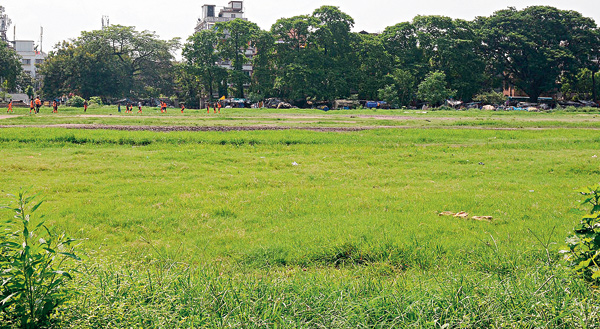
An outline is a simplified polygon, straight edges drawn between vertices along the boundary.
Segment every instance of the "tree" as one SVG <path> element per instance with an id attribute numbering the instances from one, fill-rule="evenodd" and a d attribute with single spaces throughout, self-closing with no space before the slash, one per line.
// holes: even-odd
<path id="1" fill-rule="evenodd" d="M 377 35 L 363 34 L 358 34 L 356 38 L 358 42 L 353 45 L 353 51 L 358 55 L 358 72 L 359 76 L 357 80 L 358 97 L 361 99 L 377 99 L 379 91 L 386 85 L 386 76 L 390 74 L 393 70 L 393 58 L 386 51 L 381 37 Z"/>
<path id="2" fill-rule="evenodd" d="M 557 89 L 559 77 L 566 74 L 573 74 L 581 64 L 577 62 L 577 58 L 590 58 L 590 52 L 593 47 L 595 24 L 593 20 L 585 17 L 574 11 L 561 10 L 546 6 L 532 6 L 519 11 L 513 8 L 497 11 L 491 16 L 478 18 L 476 22 L 481 40 L 484 40 L 482 50 L 491 64 L 492 74 L 500 74 L 513 84 L 528 94 L 532 102 L 537 102 L 539 96 L 543 93 L 552 91 Z"/>
<path id="3" fill-rule="evenodd" d="M 428 71 L 445 71 L 447 81 L 451 87 L 457 90 L 456 97 L 463 100 L 469 100 L 480 90 L 485 79 L 484 74 L 485 66 L 482 58 L 477 51 L 479 41 L 470 23 L 466 21 L 442 16 L 416 16 L 413 21 L 419 46 L 428 65 Z"/>
<path id="4" fill-rule="evenodd" d="M 379 97 L 390 104 L 398 106 L 408 106 L 414 100 L 416 80 L 409 71 L 406 70 L 396 69 L 393 73 L 386 76 L 386 79 L 388 83 L 385 87 L 379 90 Z"/>
<path id="5" fill-rule="evenodd" d="M 253 71 L 252 82 L 250 90 L 253 96 L 253 101 L 258 101 L 274 96 L 274 89 L 276 68 L 274 64 L 275 54 L 275 40 L 272 34 L 268 31 L 259 31 L 256 40 L 256 54 L 253 59 Z"/>
<path id="6" fill-rule="evenodd" d="M 185 60 L 185 64 L 184 68 L 186 72 L 192 76 L 196 77 L 199 84 L 204 92 L 212 101 L 215 88 L 225 74 L 224 69 L 217 64 L 220 58 L 216 48 L 219 41 L 219 36 L 212 30 L 203 30 L 192 35 L 184 47 L 183 52 L 183 56 Z"/>
<path id="7" fill-rule="evenodd" d="M 231 62 L 232 70 L 229 71 L 231 81 L 234 87 L 234 95 L 239 98 L 244 98 L 244 86 L 250 82 L 250 78 L 244 70 L 244 65 L 249 63 L 248 55 L 256 41 L 260 28 L 254 23 L 240 19 L 235 19 L 230 21 L 217 23 L 216 27 L 218 35 L 221 40 L 218 47 L 220 57 L 224 60 Z"/>
<path id="8" fill-rule="evenodd" d="M 441 104 L 447 100 L 455 95 L 456 91 L 447 88 L 446 76 L 445 73 L 438 71 L 428 73 L 424 81 L 419 84 L 417 94 L 420 99 L 425 101 L 433 106 L 437 106 Z"/>
<path id="9" fill-rule="evenodd" d="M 296 103 L 305 103 L 308 97 L 313 97 L 317 94 L 318 82 L 322 74 L 317 72 L 320 70 L 319 61 L 320 55 L 315 42 L 315 38 L 312 27 L 316 25 L 316 20 L 311 16 L 304 15 L 288 18 L 283 18 L 278 20 L 271 28 L 271 33 L 274 39 L 280 41 L 274 45 L 273 66 L 275 79 L 274 80 L 273 91 L 278 96 Z"/>
<path id="10" fill-rule="evenodd" d="M 315 73 L 318 78 L 318 91 L 317 96 L 322 99 L 328 100 L 332 100 L 336 98 L 344 98 L 350 96 L 351 90 L 355 89 L 356 81 L 358 77 L 355 69 L 358 65 L 358 59 L 351 45 L 357 42 L 357 36 L 349 32 L 354 25 L 354 19 L 342 11 L 337 7 L 331 6 L 322 6 L 314 11 L 312 17 L 315 44 L 319 52 L 319 56 L 316 62 L 318 68 Z"/>
<path id="11" fill-rule="evenodd" d="M 14 89 L 17 85 L 17 81 L 19 77 L 23 72 L 22 65 L 21 67 L 20 57 L 13 49 L 9 48 L 7 43 L 0 40 L 0 81 L 6 81 L 8 89 Z"/>
<path id="12" fill-rule="evenodd" d="M 40 73 L 45 77 L 43 82 L 42 89 L 47 96 L 57 96 L 65 93 L 74 92 L 86 98 L 97 95 L 107 97 L 146 97 L 162 93 L 171 93 L 174 84 L 173 80 L 172 53 L 179 45 L 178 39 L 167 41 L 160 40 L 153 32 L 138 32 L 132 27 L 113 25 L 102 30 L 89 32 L 83 32 L 79 38 L 69 42 L 64 41 L 56 46 L 54 51 L 50 52 L 47 59 L 40 67 Z"/>

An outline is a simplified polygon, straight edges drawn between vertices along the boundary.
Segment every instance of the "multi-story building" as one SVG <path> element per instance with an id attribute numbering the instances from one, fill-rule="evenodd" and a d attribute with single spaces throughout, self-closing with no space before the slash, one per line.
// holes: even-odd
<path id="1" fill-rule="evenodd" d="M 197 25 L 195 29 L 197 33 L 202 30 L 206 30 L 213 29 L 216 23 L 221 22 L 225 22 L 237 19 L 247 20 L 244 13 L 243 1 L 230 1 L 228 6 L 221 8 L 218 14 L 216 10 L 218 8 L 214 5 L 204 5 L 202 8 L 202 17 L 198 19 Z"/>
<path id="2" fill-rule="evenodd" d="M 22 57 L 21 61 L 22 63 L 23 70 L 27 73 L 34 79 L 38 78 L 37 73 L 37 69 L 36 64 L 42 64 L 47 56 L 45 53 L 39 51 L 35 48 L 34 41 L 26 40 L 14 40 L 14 46 L 16 51 L 18 55 Z"/>

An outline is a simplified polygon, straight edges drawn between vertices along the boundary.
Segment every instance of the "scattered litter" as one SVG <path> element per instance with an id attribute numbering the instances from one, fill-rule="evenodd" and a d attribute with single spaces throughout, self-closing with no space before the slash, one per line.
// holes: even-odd
<path id="1" fill-rule="evenodd" d="M 439 216 L 451 216 L 453 217 L 466 219 L 469 218 L 469 214 L 466 212 L 462 211 L 457 213 L 449 211 L 446 211 L 439 213 Z M 492 216 L 474 216 L 470 218 L 473 220 L 490 222 L 494 220 Z"/>
<path id="2" fill-rule="evenodd" d="M 593 156 L 591 157 L 593 158 L 597 158 L 599 156 L 595 155 Z"/>
<path id="3" fill-rule="evenodd" d="M 265 159 L 267 157 L 260 157 L 261 159 Z"/>
<path id="4" fill-rule="evenodd" d="M 482 162 L 479 162 L 479 165 L 486 165 Z"/>
<path id="5" fill-rule="evenodd" d="M 530 193 L 534 193 L 536 191 L 534 190 L 529 190 Z"/>
<path id="6" fill-rule="evenodd" d="M 297 166 L 300 165 L 296 162 L 293 162 L 292 164 L 293 166 Z"/>
<path id="7" fill-rule="evenodd" d="M 463 212 L 456 213 L 454 216 L 454 217 L 463 218 L 468 218 L 469 214 L 463 211 Z"/>
<path id="8" fill-rule="evenodd" d="M 487 221 L 489 222 L 493 220 L 493 217 L 491 216 L 474 216 L 470 219 L 480 221 Z"/>

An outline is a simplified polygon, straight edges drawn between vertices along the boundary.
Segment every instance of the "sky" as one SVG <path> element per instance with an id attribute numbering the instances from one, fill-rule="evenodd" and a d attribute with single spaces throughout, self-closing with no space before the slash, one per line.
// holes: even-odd
<path id="1" fill-rule="evenodd" d="M 13 23 L 7 35 L 11 41 L 16 26 L 16 40 L 34 40 L 38 45 L 40 38 L 40 26 L 44 30 L 42 50 L 47 53 L 58 42 L 78 37 L 82 31 L 100 30 L 103 15 L 109 16 L 111 24 L 134 26 L 139 30 L 155 31 L 162 39 L 181 38 L 183 42 L 192 34 L 203 4 L 226 6 L 229 0 L 94 0 L 0 0 L 0 6 L 4 6 Z M 382 32 L 386 27 L 410 20 L 417 15 L 440 15 L 470 20 L 478 16 L 489 16 L 495 11 L 509 7 L 523 8 L 533 5 L 548 5 L 567 10 L 576 10 L 584 16 L 593 18 L 600 25 L 600 6 L 596 0 L 546 0 L 542 2 L 525 0 L 465 0 L 461 1 L 447 0 L 416 0 L 408 1 L 386 0 L 305 0 L 298 1 L 286 0 L 244 0 L 246 18 L 256 23 L 263 29 L 270 29 L 271 25 L 279 18 L 312 13 L 317 8 L 323 5 L 337 6 L 356 20 L 354 31 Z"/>

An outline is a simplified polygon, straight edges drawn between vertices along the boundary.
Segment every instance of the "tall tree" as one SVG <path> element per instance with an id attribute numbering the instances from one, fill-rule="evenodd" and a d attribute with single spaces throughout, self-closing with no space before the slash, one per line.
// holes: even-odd
<path id="1" fill-rule="evenodd" d="M 588 57 L 592 48 L 596 26 L 593 20 L 583 17 L 579 12 L 563 10 L 547 6 L 533 6 L 520 10 L 510 8 L 498 11 L 489 17 L 481 17 L 476 21 L 483 44 L 483 51 L 493 65 L 493 73 L 503 75 L 506 79 L 529 95 L 531 101 L 536 103 L 541 93 L 550 92 L 557 89 L 557 82 L 562 74 L 572 74 L 577 71 L 579 64 L 577 58 Z"/>
<path id="2" fill-rule="evenodd" d="M 306 102 L 307 98 L 316 95 L 318 87 L 319 75 L 317 72 L 320 68 L 318 64 L 320 56 L 316 46 L 313 31 L 313 26 L 316 25 L 316 20 L 311 16 L 303 15 L 289 18 L 283 18 L 278 20 L 271 28 L 271 33 L 278 42 L 274 45 L 275 49 L 273 58 L 275 74 L 274 91 L 278 96 L 291 101 L 297 104 Z"/>
<path id="3" fill-rule="evenodd" d="M 220 67 L 217 63 L 220 59 L 217 50 L 217 45 L 219 42 L 219 37 L 215 31 L 211 30 L 204 30 L 191 35 L 183 49 L 183 55 L 186 65 L 184 66 L 188 74 L 196 77 L 204 93 L 212 101 L 215 88 L 224 75 L 224 68 Z"/>
<path id="4" fill-rule="evenodd" d="M 369 99 L 373 100 L 378 98 L 379 90 L 386 85 L 386 76 L 393 72 L 393 59 L 385 49 L 382 39 L 379 35 L 363 34 L 358 34 L 356 38 L 358 42 L 353 44 L 354 50 L 358 57 L 358 65 L 357 69 L 360 76 L 357 80 L 356 88 L 360 99 Z"/>
<path id="5" fill-rule="evenodd" d="M 354 24 L 353 18 L 341 11 L 338 7 L 330 6 L 322 6 L 313 12 L 314 33 L 315 43 L 320 53 L 318 64 L 319 68 L 316 73 L 319 78 L 319 98 L 327 100 L 332 100 L 336 98 L 342 98 L 350 96 L 351 91 L 356 89 L 357 71 L 353 69 L 358 66 L 358 59 L 356 54 L 352 48 L 352 44 L 357 42 L 358 37 L 350 32 Z"/>
<path id="6" fill-rule="evenodd" d="M 0 80 L 5 81 L 9 89 L 17 88 L 17 84 L 19 77 L 23 72 L 21 64 L 20 57 L 13 49 L 9 48 L 7 43 L 0 40 Z"/>
<path id="7" fill-rule="evenodd" d="M 217 23 L 216 28 L 221 41 L 219 44 L 219 53 L 221 58 L 231 62 L 232 70 L 229 72 L 234 86 L 234 95 L 239 98 L 244 98 L 244 86 L 250 82 L 250 76 L 244 72 L 244 65 L 250 63 L 250 59 L 254 54 L 252 53 L 260 28 L 254 23 L 240 19 L 235 19 L 230 21 Z"/>
<path id="8" fill-rule="evenodd" d="M 482 58 L 477 51 L 479 42 L 477 37 L 469 22 L 462 20 L 455 20 L 451 18 L 442 16 L 416 16 L 413 21 L 419 45 L 423 52 L 424 57 L 429 65 L 429 71 L 444 71 L 449 85 L 457 91 L 456 98 L 464 100 L 471 100 L 474 95 L 481 90 L 483 81 L 485 80 L 484 73 L 485 66 Z"/>
<path id="9" fill-rule="evenodd" d="M 176 49 L 179 44 L 178 39 L 167 41 L 160 40 L 154 33 L 146 31 L 138 32 L 132 27 L 114 25 L 98 31 L 85 32 L 78 38 L 69 42 L 63 42 L 57 45 L 40 68 L 40 72 L 44 77 L 42 88 L 47 96 L 57 96 L 64 93 L 74 92 L 87 98 L 93 96 L 116 97 L 144 97 L 153 96 L 159 93 L 171 93 L 173 86 L 173 69 L 172 65 L 173 57 L 172 51 Z"/>

